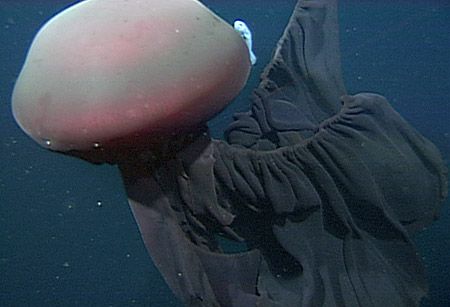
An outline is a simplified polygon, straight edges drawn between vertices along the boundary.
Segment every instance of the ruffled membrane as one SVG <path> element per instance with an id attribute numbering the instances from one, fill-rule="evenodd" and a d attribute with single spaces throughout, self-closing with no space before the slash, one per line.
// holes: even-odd
<path id="1" fill-rule="evenodd" d="M 238 114 L 226 132 L 227 142 L 211 140 L 206 133 L 193 138 L 178 151 L 133 158 L 119 164 L 133 211 L 147 249 L 170 287 L 185 304 L 191 306 L 418 306 L 427 289 L 423 266 L 410 237 L 437 218 L 440 206 L 447 193 L 447 171 L 436 147 L 417 132 L 380 95 L 367 93 L 351 96 L 346 94 L 341 75 L 338 44 L 337 5 L 334 0 L 300 0 L 252 98 L 249 112 Z M 222 237 L 245 244 L 246 250 L 236 253 L 225 253 L 217 237 Z"/>
<path id="2" fill-rule="evenodd" d="M 234 207 L 237 227 L 242 230 L 241 236 L 264 255 L 257 291 L 264 292 L 283 306 L 329 306 L 333 304 L 351 306 L 416 306 L 427 290 L 422 264 L 409 236 L 437 218 L 439 206 L 446 194 L 446 178 L 445 168 L 435 147 L 421 136 L 392 109 L 383 97 L 371 93 L 345 97 L 343 109 L 336 115 L 320 124 L 315 134 L 296 145 L 263 152 L 239 149 L 223 143 L 216 144 L 214 175 L 218 200 L 224 208 Z M 247 228 L 246 223 L 255 223 Z M 281 253 L 283 262 L 278 261 Z"/>

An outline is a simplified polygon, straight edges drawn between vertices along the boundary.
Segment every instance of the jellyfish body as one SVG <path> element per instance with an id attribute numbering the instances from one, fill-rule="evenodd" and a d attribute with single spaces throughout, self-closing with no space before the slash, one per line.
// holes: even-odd
<path id="1" fill-rule="evenodd" d="M 136 146 L 154 136 L 163 136 L 187 130 L 209 119 L 225 107 L 239 92 L 247 80 L 251 66 L 246 44 L 232 27 L 196 0 L 136 0 L 130 1 L 108 0 L 87 0 L 73 6 L 58 14 L 42 27 L 32 43 L 22 70 L 16 83 L 12 98 L 12 107 L 15 118 L 23 130 L 41 145 L 57 151 L 90 150 L 95 147 L 114 148 L 122 146 Z"/>

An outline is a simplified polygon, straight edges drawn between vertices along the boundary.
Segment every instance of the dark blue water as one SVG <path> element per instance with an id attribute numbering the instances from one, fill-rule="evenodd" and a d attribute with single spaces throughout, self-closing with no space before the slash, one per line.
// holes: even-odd
<path id="1" fill-rule="evenodd" d="M 10 94 L 32 38 L 44 21 L 74 1 L 0 1 L 0 270 L 0 306 L 180 306 L 147 256 L 130 211 L 117 169 L 111 166 L 94 166 L 78 160 L 50 153 L 38 147 L 20 131 L 13 121 L 10 110 Z M 448 165 L 450 158 L 450 1 L 355 1 L 340 1 L 341 50 L 345 80 L 349 92 L 374 91 L 384 94 L 399 112 L 421 132 L 438 146 Z M 238 17 L 247 20 L 254 32 L 254 47 L 259 60 L 247 87 L 236 101 L 211 123 L 213 134 L 220 137 L 220 131 L 230 122 L 232 112 L 247 109 L 249 91 L 256 85 L 259 73 L 271 55 L 272 50 L 288 19 L 296 0 L 261 1 L 253 0 L 206 0 L 202 1 L 229 22 Z M 443 206 L 441 219 L 416 238 L 418 249 L 424 260 L 429 275 L 430 295 L 424 302 L 424 306 L 450 306 L 450 202 Z"/>

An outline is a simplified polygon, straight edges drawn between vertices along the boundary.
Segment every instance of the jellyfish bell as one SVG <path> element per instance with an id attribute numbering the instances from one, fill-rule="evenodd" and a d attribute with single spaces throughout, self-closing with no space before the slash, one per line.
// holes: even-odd
<path id="1" fill-rule="evenodd" d="M 148 142 L 149 138 L 163 138 L 172 134 L 187 131 L 208 120 L 225 107 L 240 91 L 246 83 L 251 65 L 246 44 L 237 32 L 228 24 L 196 0 L 86 0 L 66 9 L 46 23 L 35 37 L 13 91 L 12 106 L 14 117 L 22 129 L 41 145 L 52 150 L 64 152 L 88 152 L 100 147 L 111 151 L 129 146 L 137 147 Z"/>

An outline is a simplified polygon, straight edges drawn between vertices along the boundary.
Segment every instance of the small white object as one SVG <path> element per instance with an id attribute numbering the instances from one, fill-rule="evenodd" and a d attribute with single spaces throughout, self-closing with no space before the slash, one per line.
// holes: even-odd
<path id="1" fill-rule="evenodd" d="M 234 29 L 239 33 L 246 43 L 249 50 L 250 58 L 252 65 L 256 65 L 257 58 L 254 53 L 252 49 L 252 34 L 249 28 L 245 22 L 239 19 L 234 22 Z"/>

